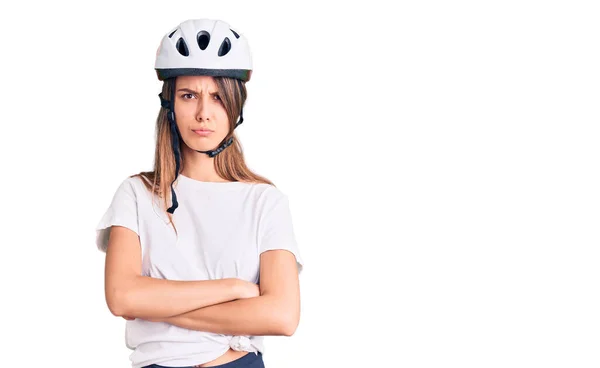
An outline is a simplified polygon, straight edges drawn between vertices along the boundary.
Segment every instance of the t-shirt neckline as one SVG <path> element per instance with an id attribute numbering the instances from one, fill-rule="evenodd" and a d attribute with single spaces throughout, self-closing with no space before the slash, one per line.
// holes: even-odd
<path id="1" fill-rule="evenodd" d="M 197 180 L 189 177 L 180 173 L 178 177 L 178 182 L 184 185 L 197 188 L 204 188 L 225 189 L 242 186 L 246 185 L 248 183 L 237 181 L 211 182 Z"/>

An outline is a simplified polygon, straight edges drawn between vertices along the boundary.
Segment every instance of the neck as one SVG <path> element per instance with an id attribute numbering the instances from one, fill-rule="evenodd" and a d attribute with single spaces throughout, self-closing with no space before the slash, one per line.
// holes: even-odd
<path id="1" fill-rule="evenodd" d="M 226 181 L 217 174 L 214 164 L 214 157 L 210 157 L 204 153 L 197 152 L 191 149 L 184 144 L 182 148 L 183 153 L 184 163 L 181 173 L 188 177 L 199 181 L 210 182 L 221 182 Z"/>

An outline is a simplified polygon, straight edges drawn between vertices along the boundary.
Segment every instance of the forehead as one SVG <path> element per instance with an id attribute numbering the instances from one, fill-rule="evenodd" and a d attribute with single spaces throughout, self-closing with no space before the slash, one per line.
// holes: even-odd
<path id="1" fill-rule="evenodd" d="M 217 89 L 217 85 L 214 78 L 210 76 L 179 76 L 176 80 L 176 88 L 190 88 L 196 90 L 210 89 L 213 90 Z"/>

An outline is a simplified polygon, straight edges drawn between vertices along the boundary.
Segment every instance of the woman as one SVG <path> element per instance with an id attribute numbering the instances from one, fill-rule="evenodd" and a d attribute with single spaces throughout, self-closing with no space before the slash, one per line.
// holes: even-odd
<path id="1" fill-rule="evenodd" d="M 300 302 L 298 277 L 303 266 L 293 229 L 287 196 L 266 179 L 248 169 L 234 130 L 243 121 L 242 108 L 246 99 L 245 84 L 251 77 L 251 57 L 246 39 L 223 21 L 202 19 L 185 21 L 165 35 L 158 50 L 155 67 L 159 80 L 163 81 L 161 108 L 157 120 L 157 135 L 154 170 L 130 176 L 119 185 L 109 208 L 97 226 L 97 247 L 106 253 L 105 297 L 112 314 L 126 318 L 126 346 L 134 351 L 130 356 L 133 368 L 178 367 L 264 367 L 262 356 L 264 350 L 262 335 L 292 336 L 299 322 Z"/>

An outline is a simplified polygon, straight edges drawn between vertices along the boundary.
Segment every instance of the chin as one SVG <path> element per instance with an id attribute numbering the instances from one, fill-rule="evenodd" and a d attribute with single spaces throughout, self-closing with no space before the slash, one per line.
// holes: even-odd
<path id="1" fill-rule="evenodd" d="M 213 150 L 217 148 L 219 141 L 218 141 L 211 137 L 194 137 L 191 139 L 184 140 L 184 144 L 193 150 L 204 151 Z"/>

